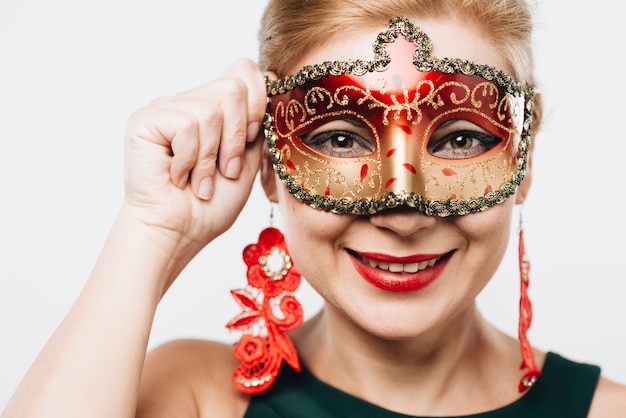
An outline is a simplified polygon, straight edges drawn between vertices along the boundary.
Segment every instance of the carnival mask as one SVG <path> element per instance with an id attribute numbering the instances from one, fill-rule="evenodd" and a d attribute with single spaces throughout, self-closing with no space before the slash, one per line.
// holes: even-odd
<path id="1" fill-rule="evenodd" d="M 366 215 L 401 206 L 414 208 L 428 215 L 440 216 L 461 215 L 485 210 L 505 200 L 514 193 L 525 175 L 529 152 L 533 89 L 495 68 L 465 60 L 431 57 L 431 39 L 406 19 L 396 18 L 390 21 L 388 30 L 379 34 L 374 44 L 374 58 L 327 62 L 303 68 L 297 73 L 275 81 L 267 80 L 268 104 L 264 127 L 274 167 L 288 191 L 301 201 L 315 208 L 336 213 Z"/>

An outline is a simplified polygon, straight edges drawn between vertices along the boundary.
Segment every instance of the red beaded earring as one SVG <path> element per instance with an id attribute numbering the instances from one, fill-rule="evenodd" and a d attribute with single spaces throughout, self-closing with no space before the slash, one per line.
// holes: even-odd
<path id="1" fill-rule="evenodd" d="M 233 349 L 234 355 L 240 362 L 233 374 L 233 383 L 237 389 L 248 394 L 262 393 L 273 384 L 280 369 L 283 360 L 295 370 L 300 372 L 300 365 L 295 347 L 286 332 L 294 329 L 302 323 L 303 311 L 301 306 L 294 296 L 294 292 L 300 284 L 301 276 L 293 264 L 287 249 L 284 237 L 280 231 L 273 227 L 268 227 L 260 233 L 258 243 L 248 245 L 243 252 L 243 259 L 248 267 L 247 274 L 248 287 L 240 289 L 230 291 L 243 311 L 226 325 L 228 329 L 243 331 L 242 336 Z"/>
<path id="2" fill-rule="evenodd" d="M 527 332 L 531 324 L 532 318 L 532 306 L 528 294 L 530 262 L 526 253 L 523 234 L 522 216 L 520 211 L 519 238 L 518 248 L 520 279 L 520 296 L 518 337 L 520 342 L 522 358 L 521 369 L 528 369 L 522 378 L 519 385 L 519 391 L 520 393 L 533 386 L 541 373 L 535 362 L 534 353 L 527 336 Z"/>

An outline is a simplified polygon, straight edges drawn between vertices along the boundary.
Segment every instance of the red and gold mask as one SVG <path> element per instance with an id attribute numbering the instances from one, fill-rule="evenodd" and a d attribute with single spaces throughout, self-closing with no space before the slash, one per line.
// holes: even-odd
<path id="1" fill-rule="evenodd" d="M 529 152 L 533 89 L 496 68 L 464 60 L 432 57 L 429 37 L 403 17 L 391 20 L 388 30 L 379 34 L 374 45 L 374 58 L 328 62 L 303 68 L 297 73 L 279 80 L 267 81 L 268 105 L 265 121 L 265 133 L 275 169 L 288 190 L 299 200 L 315 208 L 337 213 L 367 215 L 398 206 L 412 207 L 428 215 L 442 216 L 459 215 L 481 211 L 504 201 L 514 193 L 525 175 Z"/>

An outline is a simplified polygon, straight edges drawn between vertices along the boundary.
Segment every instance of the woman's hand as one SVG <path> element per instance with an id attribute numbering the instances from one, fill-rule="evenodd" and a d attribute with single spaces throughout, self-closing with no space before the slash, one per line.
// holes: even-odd
<path id="1" fill-rule="evenodd" d="M 165 245 L 174 258 L 182 257 L 188 260 L 204 246 L 231 226 L 246 202 L 260 164 L 262 141 L 258 139 L 266 104 L 266 93 L 263 75 L 253 61 L 241 60 L 234 64 L 219 78 L 195 89 L 176 96 L 158 99 L 134 113 L 130 120 L 127 131 L 125 170 L 126 187 L 125 208 L 136 218 L 157 232 L 156 239 L 165 239 L 158 245 Z"/>

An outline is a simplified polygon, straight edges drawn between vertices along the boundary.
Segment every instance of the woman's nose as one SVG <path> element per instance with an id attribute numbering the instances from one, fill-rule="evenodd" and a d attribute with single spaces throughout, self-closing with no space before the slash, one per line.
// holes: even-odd
<path id="1" fill-rule="evenodd" d="M 435 225 L 436 221 L 436 217 L 432 216 L 428 216 L 414 209 L 408 208 L 398 208 L 396 209 L 389 209 L 370 216 L 370 222 L 377 227 L 387 229 L 403 237 L 409 236 L 421 229 L 429 228 Z"/>

